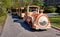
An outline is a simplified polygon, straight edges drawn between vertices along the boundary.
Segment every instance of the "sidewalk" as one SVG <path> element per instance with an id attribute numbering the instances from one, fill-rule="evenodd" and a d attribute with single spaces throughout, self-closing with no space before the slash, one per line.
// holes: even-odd
<path id="1" fill-rule="evenodd" d="M 56 16 L 60 14 L 58 13 L 47 13 L 47 16 L 51 17 L 49 16 Z"/>
<path id="2" fill-rule="evenodd" d="M 16 24 L 14 24 L 13 20 L 11 15 L 7 15 L 7 17 L 5 25 L 3 30 L 2 33 L 1 37 L 16 37 L 17 35 L 20 31 L 21 30 L 16 28 L 18 28 Z"/>
<path id="3" fill-rule="evenodd" d="M 6 23 L 5 24 L 4 28 L 2 32 L 3 35 L 1 35 L 1 37 L 3 37 L 4 34 L 5 36 L 6 32 L 10 29 L 7 29 L 11 26 L 8 26 L 13 24 L 13 22 L 11 16 L 7 15 Z"/>
<path id="4" fill-rule="evenodd" d="M 53 28 L 60 31 L 60 28 L 54 26 L 50 26 Z"/>

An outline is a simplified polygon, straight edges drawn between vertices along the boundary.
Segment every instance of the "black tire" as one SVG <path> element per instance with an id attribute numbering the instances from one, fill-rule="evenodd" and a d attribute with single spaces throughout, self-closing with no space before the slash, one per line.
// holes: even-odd
<path id="1" fill-rule="evenodd" d="M 38 29 L 41 31 L 47 31 L 47 29 Z"/>

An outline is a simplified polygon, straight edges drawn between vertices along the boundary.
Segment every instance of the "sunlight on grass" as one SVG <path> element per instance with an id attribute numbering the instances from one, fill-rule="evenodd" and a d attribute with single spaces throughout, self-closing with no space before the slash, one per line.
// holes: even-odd
<path id="1" fill-rule="evenodd" d="M 7 16 L 5 15 L 4 15 L 0 17 L 0 28 L 3 29 L 1 28 L 5 25 L 3 25 L 5 21 Z"/>
<path id="2" fill-rule="evenodd" d="M 3 26 L 0 26 L 1 29 Z"/>
<path id="3" fill-rule="evenodd" d="M 0 23 L 5 21 L 6 17 L 7 16 L 1 16 L 0 19 Z"/>
<path id="4" fill-rule="evenodd" d="M 49 17 L 50 21 L 52 25 L 58 28 L 60 28 L 60 16 L 51 16 L 53 17 Z"/>
<path id="5" fill-rule="evenodd" d="M 60 24 L 55 23 L 51 23 L 52 25 L 58 28 L 60 28 Z"/>

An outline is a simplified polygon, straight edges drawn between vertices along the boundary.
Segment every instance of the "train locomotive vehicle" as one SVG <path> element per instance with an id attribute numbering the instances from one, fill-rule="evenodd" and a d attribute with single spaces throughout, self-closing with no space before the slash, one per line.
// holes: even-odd
<path id="1" fill-rule="evenodd" d="M 18 11 L 16 11 L 17 15 L 21 17 L 22 18 L 24 18 L 26 12 L 27 14 L 28 12 L 32 14 L 34 12 L 32 11 L 37 11 L 39 14 L 39 7 L 34 5 L 30 6 L 20 7 Z"/>
<path id="2" fill-rule="evenodd" d="M 23 19 L 26 23 L 27 22 L 30 27 L 31 28 L 37 30 L 41 30 L 39 29 L 43 30 L 46 29 L 51 28 L 51 25 L 47 15 L 42 12 L 45 10 L 39 10 L 39 7 L 35 6 L 31 6 L 29 7 L 33 8 L 33 12 L 30 12 L 29 8 L 28 6 L 28 10 L 29 11 L 25 12 L 25 15 Z"/>

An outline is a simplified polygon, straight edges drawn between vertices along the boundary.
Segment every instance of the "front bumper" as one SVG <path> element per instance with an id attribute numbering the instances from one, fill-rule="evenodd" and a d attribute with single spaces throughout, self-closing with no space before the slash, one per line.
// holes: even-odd
<path id="1" fill-rule="evenodd" d="M 31 29 L 40 30 L 50 29 L 52 27 L 50 26 L 44 28 L 40 27 L 37 28 L 36 26 Z"/>

